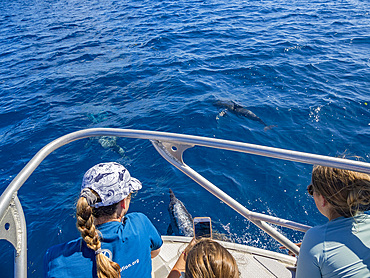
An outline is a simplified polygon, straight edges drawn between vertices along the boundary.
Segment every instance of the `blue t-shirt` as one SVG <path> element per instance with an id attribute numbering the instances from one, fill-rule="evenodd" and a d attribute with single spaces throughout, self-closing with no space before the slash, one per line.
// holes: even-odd
<path id="1" fill-rule="evenodd" d="M 125 216 L 125 220 L 122 222 L 113 221 L 97 226 L 101 237 L 101 246 L 102 252 L 112 260 L 120 265 L 121 269 L 121 277 L 145 277 L 150 278 L 152 269 L 150 252 L 161 247 L 163 243 L 159 233 L 147 217 L 141 213 L 130 213 Z M 84 240 L 80 238 L 72 241 L 51 247 L 46 253 L 44 259 L 44 277 L 72 277 L 95 278 L 97 277 L 95 253 L 92 249 L 88 248 Z"/>
<path id="2" fill-rule="evenodd" d="M 362 278 L 370 278 L 370 216 L 366 214 L 360 214 L 352 218 L 339 217 L 323 225 L 311 228 L 304 236 L 298 260 L 296 278 L 314 278 L 318 277 L 331 278 L 345 277 Z"/>

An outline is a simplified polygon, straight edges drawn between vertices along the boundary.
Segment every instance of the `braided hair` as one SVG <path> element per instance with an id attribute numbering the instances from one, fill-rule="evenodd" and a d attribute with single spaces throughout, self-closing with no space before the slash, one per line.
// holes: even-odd
<path id="1" fill-rule="evenodd" d="M 112 205 L 108 207 L 94 208 L 89 205 L 87 199 L 81 196 L 78 200 L 76 207 L 77 228 L 81 234 L 82 238 L 90 249 L 94 250 L 96 255 L 97 275 L 100 278 L 117 278 L 121 277 L 120 272 L 120 265 L 112 261 L 101 252 L 101 244 L 99 235 L 97 229 L 94 224 L 94 216 L 98 215 L 107 214 L 111 212 L 114 212 L 117 207 L 118 203 Z M 96 195 L 96 192 L 91 191 Z"/>

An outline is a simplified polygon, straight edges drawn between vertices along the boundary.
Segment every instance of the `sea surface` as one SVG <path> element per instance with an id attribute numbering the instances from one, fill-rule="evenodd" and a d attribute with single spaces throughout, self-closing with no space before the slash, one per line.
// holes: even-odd
<path id="1" fill-rule="evenodd" d="M 211 137 L 330 156 L 359 156 L 363 161 L 370 162 L 370 13 L 369 0 L 310 1 L 264 0 L 189 0 L 185 1 L 131 0 L 1 0 L 0 5 L 0 191 L 4 189 L 39 149 L 53 140 L 68 133 L 87 128 L 106 127 L 153 130 Z M 75 224 L 74 209 L 84 172 L 93 165 L 105 161 L 116 161 L 125 165 L 134 177 L 142 181 L 144 187 L 133 200 L 130 210 L 144 212 L 161 233 L 165 235 L 170 219 L 167 211 L 170 187 L 193 216 L 211 216 L 215 230 L 227 235 L 233 241 L 281 252 L 277 243 L 165 161 L 147 140 L 116 138 L 117 148 L 104 148 L 106 141 L 92 138 L 74 142 L 57 150 L 46 158 L 18 192 L 26 216 L 28 240 L 28 277 L 39 277 L 43 275 L 42 259 L 47 247 L 79 237 Z M 313 166 L 251 155 L 196 147 L 185 152 L 185 162 L 249 209 L 310 225 L 322 225 L 325 221 L 306 192 Z M 276 126 L 266 131 L 261 123 L 229 113 L 219 117 L 221 110 L 213 105 L 216 100 L 232 100 L 252 111 L 268 125 Z M 0 241 L 0 277 L 13 277 L 13 249 L 8 242 Z M 280 230 L 294 241 L 301 241 L 303 234 L 286 229 Z"/>

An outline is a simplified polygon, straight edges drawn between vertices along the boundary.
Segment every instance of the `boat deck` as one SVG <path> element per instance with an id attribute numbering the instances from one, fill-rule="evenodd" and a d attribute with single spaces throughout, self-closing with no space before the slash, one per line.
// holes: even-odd
<path id="1" fill-rule="evenodd" d="M 275 252 L 239 244 L 221 241 L 217 241 L 230 251 L 236 260 L 239 268 L 241 278 L 247 277 L 260 278 L 268 278 L 272 277 L 287 278 L 295 278 L 295 270 L 296 258 L 294 257 Z M 163 242 L 164 242 L 159 255 L 153 259 L 153 269 L 152 278 L 165 278 L 173 267 L 182 251 L 184 250 L 192 238 L 179 236 L 162 236 Z"/>

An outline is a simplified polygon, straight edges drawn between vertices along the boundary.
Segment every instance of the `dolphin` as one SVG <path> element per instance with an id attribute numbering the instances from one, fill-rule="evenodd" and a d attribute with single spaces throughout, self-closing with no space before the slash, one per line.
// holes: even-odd
<path id="1" fill-rule="evenodd" d="M 243 116 L 254 121 L 256 121 L 260 123 L 265 126 L 264 129 L 265 131 L 273 128 L 276 125 L 268 125 L 260 118 L 251 111 L 244 107 L 232 101 L 223 101 L 219 100 L 214 103 L 214 107 L 215 106 L 219 108 L 223 108 L 224 110 L 219 113 L 218 116 L 223 116 L 225 115 L 227 111 L 229 111 L 239 116 Z"/>
<path id="2" fill-rule="evenodd" d="M 98 143 L 105 149 L 110 149 L 119 154 L 120 156 L 124 157 L 124 153 L 125 153 L 124 149 L 119 145 L 117 143 L 117 137 L 113 136 L 100 136 L 102 137 L 98 137 L 88 138 L 91 140 L 97 139 Z M 101 111 L 97 113 L 92 113 L 90 112 L 86 114 L 87 118 L 94 124 L 98 124 L 106 120 L 112 113 L 111 111 Z"/>
<path id="3" fill-rule="evenodd" d="M 99 137 L 98 141 L 101 146 L 106 149 L 110 148 L 111 149 L 122 156 L 124 156 L 125 151 L 124 150 L 122 147 L 117 144 L 117 137 L 113 136 L 102 136 L 100 137 Z"/>
<path id="4" fill-rule="evenodd" d="M 169 189 L 170 197 L 170 201 L 168 209 L 171 218 L 171 222 L 168 228 L 167 233 L 169 235 L 175 234 L 176 235 L 180 235 L 188 237 L 194 237 L 193 228 L 193 218 L 187 210 L 183 203 L 178 199 L 176 197 L 171 189 Z"/>

